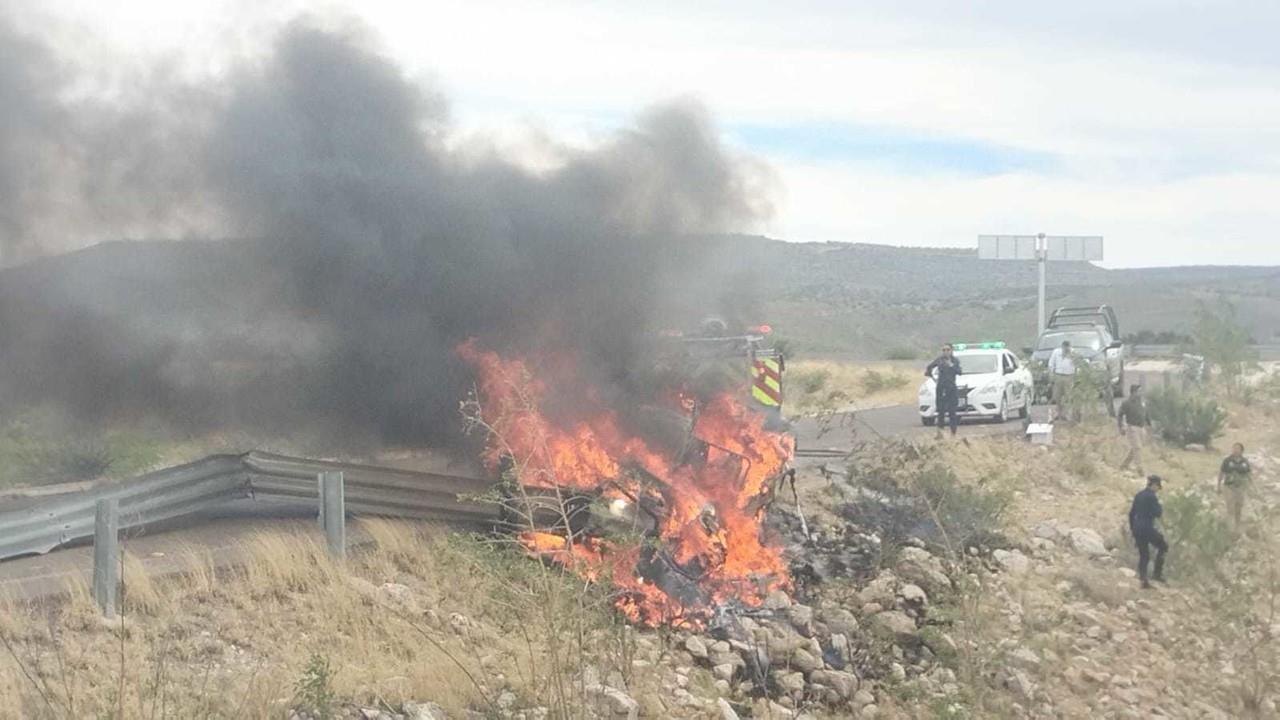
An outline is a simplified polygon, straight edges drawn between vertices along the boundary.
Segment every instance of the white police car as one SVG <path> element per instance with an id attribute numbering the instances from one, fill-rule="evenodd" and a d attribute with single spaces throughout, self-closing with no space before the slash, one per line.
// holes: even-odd
<path id="1" fill-rule="evenodd" d="M 961 373 L 957 379 L 958 413 L 960 418 L 979 418 L 997 422 L 1005 422 L 1016 414 L 1019 418 L 1027 418 L 1034 399 L 1034 381 L 1031 371 L 1001 342 L 985 342 L 973 344 L 953 344 L 954 354 L 960 365 Z M 927 378 L 918 391 L 918 411 L 924 425 L 931 426 L 937 422 L 935 370 L 934 377 Z"/>

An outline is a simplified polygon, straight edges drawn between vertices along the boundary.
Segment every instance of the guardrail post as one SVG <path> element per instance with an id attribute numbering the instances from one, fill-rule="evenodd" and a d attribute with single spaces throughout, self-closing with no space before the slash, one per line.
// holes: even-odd
<path id="1" fill-rule="evenodd" d="M 109 618 L 115 615 L 120 582 L 120 571 L 118 535 L 118 500 L 114 498 L 98 500 L 96 506 L 94 545 L 93 591 L 95 600 L 104 615 Z"/>
<path id="2" fill-rule="evenodd" d="M 342 472 L 323 472 L 318 475 L 320 502 L 320 523 L 325 532 L 328 549 L 331 556 L 339 559 L 344 558 L 346 549 L 344 476 Z"/>

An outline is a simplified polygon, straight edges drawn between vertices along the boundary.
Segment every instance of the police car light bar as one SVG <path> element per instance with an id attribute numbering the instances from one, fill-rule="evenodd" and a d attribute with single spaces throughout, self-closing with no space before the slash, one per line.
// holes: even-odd
<path id="1" fill-rule="evenodd" d="M 953 349 L 959 351 L 971 349 L 982 349 L 987 350 L 1002 349 L 1006 349 L 1006 343 L 1002 341 L 990 341 L 971 345 L 966 343 L 953 343 Z"/>

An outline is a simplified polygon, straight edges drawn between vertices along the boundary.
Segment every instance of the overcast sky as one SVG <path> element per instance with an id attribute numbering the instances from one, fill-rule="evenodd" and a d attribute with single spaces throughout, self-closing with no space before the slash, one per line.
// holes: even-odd
<path id="1" fill-rule="evenodd" d="M 768 162 L 777 174 L 777 213 L 763 231 L 781 239 L 972 247 L 979 233 L 1104 234 L 1109 266 L 1221 263 L 1280 264 L 1280 45 L 1273 36 L 1280 23 L 1280 2 L 1079 1 L 1070 3 L 921 1 L 909 2 L 537 2 L 530 0 L 318 3 L 224 0 L 100 2 L 96 0 L 8 1 L 7 6 L 27 30 L 48 32 L 41 19 L 53 14 L 62 44 L 125 65 L 165 58 L 195 76 L 220 73 L 234 55 L 250 54 L 273 30 L 302 11 L 361 18 L 407 74 L 446 91 L 458 130 L 495 136 L 514 150 L 545 133 L 586 145 L 627 123 L 648 104 L 678 96 L 695 96 L 709 107 L 729 143 Z"/>

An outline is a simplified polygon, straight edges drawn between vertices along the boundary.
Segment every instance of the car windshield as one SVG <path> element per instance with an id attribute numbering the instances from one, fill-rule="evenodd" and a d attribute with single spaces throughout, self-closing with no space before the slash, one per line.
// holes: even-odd
<path id="1" fill-rule="evenodd" d="M 958 357 L 962 371 L 961 375 L 970 375 L 996 373 L 1000 371 L 1000 355 L 993 353 L 965 355 Z"/>
<path id="2" fill-rule="evenodd" d="M 1074 349 L 1087 350 L 1096 352 L 1102 350 L 1102 337 L 1097 331 L 1079 331 L 1075 332 L 1050 333 L 1041 336 L 1037 350 L 1052 350 L 1061 346 L 1064 341 L 1070 342 Z"/>

